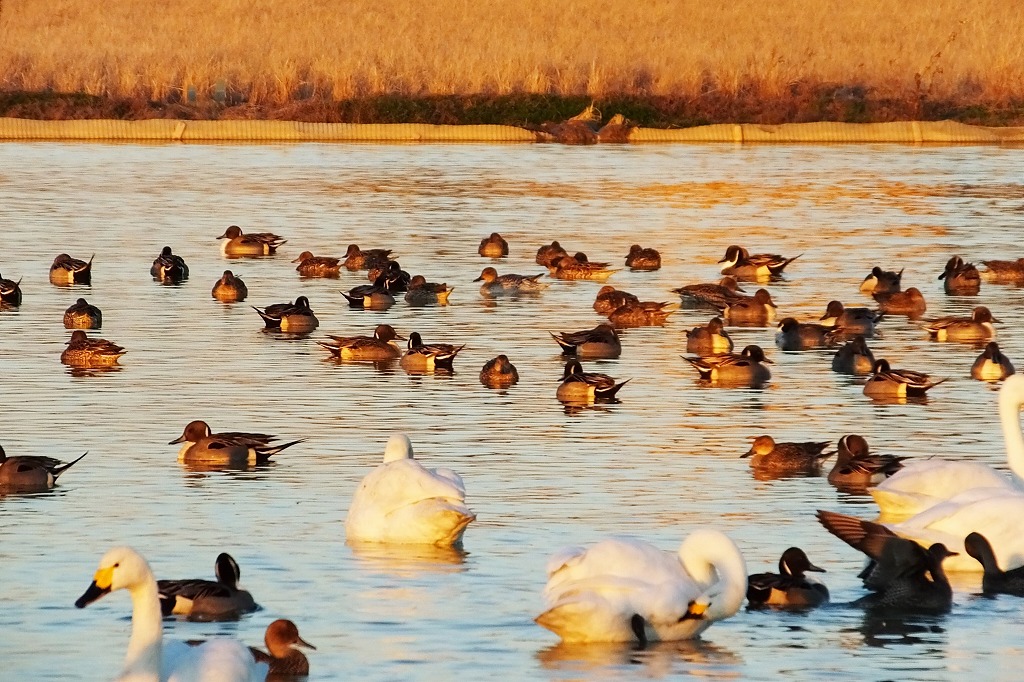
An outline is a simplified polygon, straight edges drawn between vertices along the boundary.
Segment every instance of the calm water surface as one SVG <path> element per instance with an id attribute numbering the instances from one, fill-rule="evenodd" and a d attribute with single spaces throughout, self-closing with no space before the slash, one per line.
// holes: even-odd
<path id="1" fill-rule="evenodd" d="M 212 577 L 214 556 L 229 550 L 263 610 L 232 624 L 167 622 L 165 632 L 176 639 L 226 634 L 257 645 L 271 619 L 289 617 L 319 650 L 310 654 L 313 680 L 590 679 L 665 678 L 687 673 L 729 679 L 1017 679 L 1023 662 L 1021 600 L 980 597 L 978 577 L 959 577 L 950 615 L 879 621 L 846 604 L 862 595 L 859 554 L 825 532 L 812 517 L 818 507 L 874 517 L 871 500 L 838 492 L 822 478 L 756 480 L 740 457 L 755 434 L 770 433 L 780 440 L 835 440 L 847 433 L 863 433 L 876 451 L 916 456 L 961 456 L 1006 468 L 993 388 L 968 378 L 975 347 L 936 343 L 902 318 L 889 318 L 871 347 L 897 365 L 949 377 L 925 405 L 879 405 L 865 399 L 856 380 L 830 372 L 828 351 L 784 355 L 773 348 L 774 329 L 735 329 L 736 346 L 759 342 L 775 361 L 772 385 L 762 391 L 704 388 L 684 361 L 685 330 L 708 319 L 706 311 L 680 311 L 666 327 L 627 331 L 622 359 L 588 366 L 631 381 L 618 404 L 569 411 L 553 398 L 563 363 L 548 332 L 590 328 L 602 319 L 590 309 L 599 284 L 557 281 L 536 300 L 486 302 L 472 281 L 489 262 L 475 255 L 480 238 L 499 230 L 513 250 L 498 272 L 536 273 L 535 250 L 551 240 L 619 264 L 632 242 L 660 248 L 666 264 L 658 273 L 617 273 L 611 282 L 648 300 L 674 300 L 669 288 L 717 277 L 716 263 L 730 243 L 801 257 L 771 289 L 783 315 L 819 317 L 830 299 L 869 304 L 857 286 L 873 265 L 905 269 L 904 284 L 924 291 L 930 316 L 965 312 L 982 301 L 1003 321 L 998 340 L 1010 357 L 1024 364 L 1022 289 L 985 285 L 977 298 L 946 297 L 936 277 L 951 254 L 976 260 L 1020 256 L 1024 209 L 1020 150 L 993 147 L 807 146 L 633 146 L 629 147 L 293 145 L 241 146 L 5 144 L 0 145 L 0 273 L 23 282 L 23 308 L 0 313 L 0 358 L 6 407 L 2 441 L 9 454 L 87 455 L 50 494 L 0 498 L 1 630 L 3 673 L 27 680 L 103 680 L 119 671 L 130 627 L 128 596 L 120 592 L 81 612 L 73 608 L 106 548 L 124 542 L 140 548 L 160 577 Z M 635 534 L 673 551 L 688 531 L 705 526 L 720 528 L 737 540 L 752 572 L 770 569 L 786 547 L 799 544 L 826 573 L 834 604 L 806 614 L 745 612 L 712 627 L 701 640 L 637 650 L 617 646 L 565 647 L 531 619 L 540 612 L 545 561 L 561 545 L 590 543 L 610 534 Z M 395 431 L 408 432 L 423 463 L 459 470 L 478 520 L 466 532 L 464 554 L 346 546 L 342 524 L 353 491 Z M 404 269 L 456 286 L 449 307 L 413 309 L 400 302 L 385 314 L 349 310 L 339 292 L 364 282 L 364 273 L 302 282 L 289 262 L 302 250 L 340 256 L 348 243 L 396 249 Z M 330 362 L 313 340 L 326 334 L 368 334 L 381 321 L 433 341 L 467 343 L 451 376 L 408 376 L 402 369 Z M 191 419 L 206 419 L 215 430 L 249 430 L 307 439 L 256 471 L 201 472 L 179 466 L 171 441 Z M 60 315 L 80 295 L 104 309 L 103 336 L 129 348 L 120 372 L 73 377 L 57 359 L 68 336 Z M 307 295 L 322 324 L 311 339 L 268 336 L 252 308 Z M 288 237 L 277 259 L 224 261 L 215 238 L 231 223 Z M 60 290 L 47 282 L 47 267 L 59 252 L 95 258 L 93 287 Z M 147 270 L 165 243 L 189 262 L 192 279 L 180 288 L 159 286 Z M 478 383 L 479 367 L 500 352 L 510 355 L 523 380 L 505 392 Z M 210 287 L 227 266 L 245 279 L 251 295 L 244 304 L 224 305 L 211 300 Z"/>

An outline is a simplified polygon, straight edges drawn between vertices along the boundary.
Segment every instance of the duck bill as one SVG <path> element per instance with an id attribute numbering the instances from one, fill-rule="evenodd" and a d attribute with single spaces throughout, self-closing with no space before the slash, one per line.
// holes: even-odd
<path id="1" fill-rule="evenodd" d="M 301 263 L 303 259 L 301 257 L 296 259 L 292 261 L 289 262 L 294 263 Z"/>
<path id="2" fill-rule="evenodd" d="M 178 438 L 171 441 L 167 444 L 179 444 L 185 442 L 186 438 L 185 439 L 184 433 L 183 435 L 178 437 Z"/>
<path id="3" fill-rule="evenodd" d="M 826 572 L 826 570 L 813 564 L 809 563 L 808 567 L 806 569 L 807 571 L 818 572 L 822 572 L 822 573 Z"/>
<path id="4" fill-rule="evenodd" d="M 479 277 L 471 281 L 475 282 L 478 282 L 483 281 L 483 277 Z"/>
<path id="5" fill-rule="evenodd" d="M 991 320 L 994 323 L 1002 323 L 1002 320 L 998 319 L 999 318 L 992 317 Z"/>
<path id="6" fill-rule="evenodd" d="M 755 454 L 753 448 L 739 456 L 741 457 L 739 458 L 746 458 L 751 456 Z"/>
<path id="7" fill-rule="evenodd" d="M 300 638 L 297 638 L 296 645 L 305 647 L 312 650 L 316 650 L 316 647 L 313 645 Z"/>

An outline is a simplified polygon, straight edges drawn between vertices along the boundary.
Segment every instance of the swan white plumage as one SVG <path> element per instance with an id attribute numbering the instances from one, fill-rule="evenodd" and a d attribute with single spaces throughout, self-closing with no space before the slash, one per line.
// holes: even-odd
<path id="1" fill-rule="evenodd" d="M 449 468 L 427 469 L 414 459 L 410 440 L 405 434 L 396 434 L 389 439 L 384 454 L 384 462 L 365 477 L 355 493 L 345 523 L 347 538 L 351 541 L 433 545 L 449 547 L 460 543 L 466 526 L 476 518 L 465 504 L 465 487 L 460 476 Z"/>
<path id="2" fill-rule="evenodd" d="M 745 562 L 736 544 L 722 532 L 704 529 L 689 534 L 675 555 L 636 538 L 609 538 L 588 548 L 570 547 L 557 552 L 547 564 L 548 581 L 544 593 L 547 609 L 534 620 L 559 635 L 566 642 L 677 641 L 696 637 L 714 622 L 730 617 L 737 612 L 745 597 L 747 578 Z"/>
<path id="3" fill-rule="evenodd" d="M 248 648 L 238 641 L 230 639 L 212 639 L 199 646 L 192 647 L 182 642 L 164 641 L 162 634 L 162 619 L 156 580 L 146 560 L 131 547 L 116 547 L 107 552 L 101 560 L 90 587 L 74 604 L 81 609 L 114 590 L 127 589 L 133 604 L 132 629 L 123 669 L 117 680 L 136 682 L 252 682 L 264 680 L 268 671 L 266 664 L 257 664 Z"/>
<path id="4" fill-rule="evenodd" d="M 1024 398 L 1024 375 L 1011 375 L 1005 381 L 999 392 L 999 415 L 1005 442 L 1008 463 L 1012 472 L 1010 478 L 986 465 L 972 462 L 935 460 L 907 461 L 902 469 L 870 491 L 883 515 L 912 515 L 917 514 L 973 488 L 992 488 L 1024 493 L 1024 438 L 1020 426 L 1019 417 Z M 952 561 L 946 560 L 945 565 L 949 566 Z M 952 550 L 954 545 L 946 545 Z"/>

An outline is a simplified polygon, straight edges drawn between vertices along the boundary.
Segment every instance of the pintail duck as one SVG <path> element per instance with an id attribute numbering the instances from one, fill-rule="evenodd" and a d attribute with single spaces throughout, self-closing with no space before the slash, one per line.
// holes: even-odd
<path id="1" fill-rule="evenodd" d="M 639 303 L 639 297 L 621 290 L 616 290 L 612 285 L 604 285 L 599 291 L 597 296 L 593 305 L 594 310 L 599 313 L 604 315 L 608 315 L 620 307 L 629 303 Z"/>
<path id="2" fill-rule="evenodd" d="M 964 542 L 966 553 L 978 561 L 983 567 L 982 589 L 985 594 L 1003 593 L 1019 596 L 1024 596 L 1024 566 L 1015 568 L 1005 571 L 1000 568 L 996 557 L 990 543 L 981 533 L 972 532 L 966 537 Z"/>
<path id="3" fill-rule="evenodd" d="M 721 318 L 715 316 L 705 326 L 686 331 L 687 343 L 686 352 L 702 356 L 723 353 L 731 353 L 735 345 L 725 329 Z"/>
<path id="4" fill-rule="evenodd" d="M 518 372 L 515 366 L 511 363 L 506 355 L 502 354 L 484 364 L 479 376 L 480 381 L 483 385 L 494 388 L 510 386 L 518 382 L 519 378 Z"/>
<path id="5" fill-rule="evenodd" d="M 551 267 L 562 258 L 569 255 L 560 245 L 558 241 L 554 241 L 549 245 L 543 246 L 538 249 L 535 260 L 537 264 L 547 267 Z"/>
<path id="6" fill-rule="evenodd" d="M 478 249 L 478 254 L 484 257 L 495 258 L 506 257 L 509 253 L 509 249 L 507 241 L 498 233 L 494 232 L 488 237 L 481 240 Z"/>
<path id="7" fill-rule="evenodd" d="M 0 307 L 8 306 L 11 307 L 20 307 L 22 300 L 22 291 L 20 287 L 21 278 L 16 282 L 12 280 L 5 279 L 0 276 Z"/>
<path id="8" fill-rule="evenodd" d="M 932 544 L 927 550 L 912 540 L 900 537 L 881 524 L 865 521 L 855 517 L 819 510 L 816 517 L 829 532 L 869 557 L 871 561 L 859 575 L 867 588 L 876 593 L 856 601 L 857 605 L 886 609 L 937 612 L 948 611 L 952 603 L 952 590 L 941 564 L 945 558 L 958 555 L 941 543 Z"/>
<path id="9" fill-rule="evenodd" d="M 787 317 L 779 322 L 775 341 L 780 350 L 787 351 L 800 351 L 813 349 L 829 345 L 835 332 L 833 328 L 819 324 L 798 322 L 795 318 Z"/>
<path id="10" fill-rule="evenodd" d="M 725 256 L 718 264 L 722 264 L 721 273 L 743 280 L 752 280 L 757 281 L 780 276 L 787 265 L 801 256 L 788 258 L 775 254 L 756 254 L 752 255 L 744 248 L 733 244 L 727 248 Z"/>
<path id="11" fill-rule="evenodd" d="M 67 348 L 61 353 L 61 362 L 66 365 L 80 367 L 95 367 L 112 366 L 118 364 L 118 359 L 127 352 L 124 348 L 105 339 L 89 338 L 83 330 L 75 330 L 66 344 Z"/>
<path id="12" fill-rule="evenodd" d="M 411 277 L 410 273 L 402 269 L 400 265 L 397 261 L 392 260 L 381 265 L 370 268 L 367 272 L 367 279 L 371 282 L 375 282 L 382 277 L 386 280 L 389 292 L 396 293 L 402 293 L 407 291 L 411 282 Z"/>
<path id="13" fill-rule="evenodd" d="M 222 302 L 239 302 L 245 300 L 248 293 L 247 288 L 243 280 L 239 277 L 234 276 L 231 270 L 225 270 L 222 276 L 214 285 L 212 289 L 212 297 Z"/>
<path id="14" fill-rule="evenodd" d="M 1013 261 L 1001 260 L 987 260 L 981 262 L 987 269 L 980 272 L 981 277 L 988 282 L 1020 285 L 1024 284 L 1024 258 L 1019 258 Z"/>
<path id="15" fill-rule="evenodd" d="M 839 373 L 858 375 L 863 375 L 872 373 L 874 366 L 875 359 L 863 336 L 858 335 L 838 349 L 832 360 L 832 370 Z"/>
<path id="16" fill-rule="evenodd" d="M 368 270 L 375 267 L 380 267 L 386 264 L 391 258 L 392 249 L 373 249 L 361 250 L 357 244 L 350 244 L 347 248 L 346 255 L 343 265 L 349 270 L 353 271 L 358 270 Z"/>
<path id="17" fill-rule="evenodd" d="M 667 302 L 638 302 L 636 303 L 629 303 L 618 308 L 609 315 L 609 320 L 615 327 L 620 328 L 651 326 L 664 326 L 669 316 L 676 312 L 675 304 L 671 304 Z M 674 306 L 670 309 L 665 308 L 669 306 Z"/>
<path id="18" fill-rule="evenodd" d="M 65 310 L 63 317 L 63 324 L 66 329 L 99 329 L 102 325 L 102 314 L 99 308 L 90 304 L 83 298 L 79 298 L 76 303 Z"/>
<path id="19" fill-rule="evenodd" d="M 556 391 L 556 398 L 563 402 L 581 402 L 610 401 L 614 400 L 617 393 L 630 379 L 618 383 L 611 377 L 605 374 L 584 372 L 582 366 L 578 360 L 573 359 L 566 363 L 560 385 Z"/>
<path id="20" fill-rule="evenodd" d="M 682 286 L 671 291 L 680 295 L 684 307 L 711 307 L 719 310 L 723 310 L 733 303 L 746 299 L 744 292 L 739 286 L 737 280 L 729 275 L 720 279 L 718 283 L 702 283 Z"/>
<path id="21" fill-rule="evenodd" d="M 400 360 L 400 364 L 402 368 L 412 372 L 423 371 L 430 372 L 436 369 L 453 370 L 453 362 L 458 353 L 464 348 L 465 344 L 457 346 L 450 344 L 424 344 L 419 332 L 412 332 L 409 337 L 407 350 Z"/>
<path id="22" fill-rule="evenodd" d="M 865 307 L 847 307 L 837 300 L 828 302 L 825 314 L 820 319 L 822 325 L 839 329 L 844 334 L 859 334 L 869 338 L 874 335 L 876 323 L 881 320 L 882 314 L 877 311 L 871 310 Z"/>
<path id="23" fill-rule="evenodd" d="M 253 647 L 249 648 L 256 662 L 268 664 L 269 669 L 267 680 L 280 680 L 309 676 L 309 663 L 307 657 L 295 647 L 305 647 L 316 651 L 316 647 L 301 638 L 297 627 L 291 620 L 279 619 L 274 621 L 267 627 L 264 640 L 268 652 Z"/>
<path id="24" fill-rule="evenodd" d="M 163 283 L 173 284 L 177 284 L 189 278 L 189 269 L 183 258 L 172 253 L 172 249 L 168 246 L 164 246 L 160 254 L 153 262 L 150 273 L 153 278 Z"/>
<path id="25" fill-rule="evenodd" d="M 215 569 L 216 581 L 201 579 L 157 580 L 161 611 L 164 616 L 183 615 L 206 621 L 237 620 L 240 615 L 255 611 L 259 608 L 248 591 L 237 588 L 241 570 L 236 561 L 228 553 L 220 553 L 215 560 Z"/>
<path id="26" fill-rule="evenodd" d="M 915 319 L 923 315 L 926 310 L 926 301 L 919 289 L 912 287 L 905 291 L 890 293 L 877 293 L 872 296 L 878 304 L 880 313 L 889 314 L 905 315 L 911 319 Z"/>
<path id="27" fill-rule="evenodd" d="M 739 326 L 767 326 L 775 317 L 777 307 L 766 289 L 758 289 L 752 297 L 744 296 L 729 303 L 722 311 L 724 318 L 728 323 Z"/>
<path id="28" fill-rule="evenodd" d="M 1001 321 L 993 317 L 989 309 L 984 306 L 976 306 L 969 318 L 950 316 L 932 320 L 922 325 L 928 332 L 931 338 L 938 341 L 954 341 L 975 342 L 991 340 L 997 335 L 993 324 Z"/>
<path id="29" fill-rule="evenodd" d="M 769 572 L 749 575 L 746 596 L 750 607 L 771 606 L 802 608 L 814 607 L 829 601 L 830 596 L 827 588 L 824 584 L 805 575 L 807 571 L 824 572 L 826 570 L 811 563 L 805 552 L 797 547 L 790 547 L 781 556 L 779 563 L 779 573 Z"/>
<path id="30" fill-rule="evenodd" d="M 49 278 L 51 283 L 58 286 L 67 286 L 75 284 L 91 285 L 91 268 L 94 255 L 87 262 L 70 257 L 68 254 L 62 253 L 55 258 L 49 272 Z"/>
<path id="31" fill-rule="evenodd" d="M 738 386 L 761 387 L 771 379 L 771 373 L 764 363 L 771 364 L 771 360 L 766 358 L 762 349 L 755 345 L 748 345 L 739 353 L 725 353 L 696 358 L 682 357 L 697 370 L 702 380 L 721 385 Z"/>
<path id="32" fill-rule="evenodd" d="M 448 287 L 446 283 L 428 283 L 423 275 L 415 275 L 410 279 L 408 290 L 405 295 L 405 301 L 412 306 L 424 306 L 433 304 L 442 305 L 447 305 L 449 296 L 455 287 Z"/>
<path id="33" fill-rule="evenodd" d="M 341 264 L 341 260 L 337 258 L 322 256 L 314 256 L 312 252 L 308 251 L 304 251 L 291 263 L 298 263 L 296 270 L 301 277 L 314 278 L 337 278 L 340 276 Z"/>
<path id="34" fill-rule="evenodd" d="M 901 291 L 901 283 L 903 268 L 899 272 L 889 271 L 885 271 L 881 268 L 876 266 L 872 268 L 871 273 L 865 277 L 860 287 L 861 292 L 873 295 L 876 294 L 889 294 Z"/>
<path id="35" fill-rule="evenodd" d="M 837 458 L 834 466 L 828 475 L 829 483 L 841 487 L 864 487 L 881 482 L 903 468 L 902 462 L 908 458 L 889 455 L 871 454 L 866 439 L 856 434 L 840 437 L 836 454 Z"/>
<path id="36" fill-rule="evenodd" d="M 59 476 L 83 458 L 87 452 L 72 461 L 65 463 L 55 458 L 43 456 L 7 456 L 4 450 L 0 445 L 0 491 L 7 492 L 44 492 L 54 487 Z"/>
<path id="37" fill-rule="evenodd" d="M 244 234 L 239 226 L 233 225 L 227 228 L 224 234 L 218 237 L 219 240 L 227 240 L 221 243 L 222 254 L 227 257 L 248 257 L 270 255 L 274 255 L 279 247 L 288 241 L 274 233 L 254 233 Z"/>
<path id="38" fill-rule="evenodd" d="M 1010 360 L 1001 352 L 996 342 L 992 341 L 987 344 L 985 349 L 973 364 L 971 371 L 972 378 L 983 381 L 999 381 L 1015 373 L 1014 367 Z"/>
<path id="39" fill-rule="evenodd" d="M 637 244 L 632 244 L 625 259 L 625 265 L 632 270 L 637 271 L 654 271 L 661 268 L 661 257 L 659 252 L 652 248 L 644 248 Z"/>
<path id="40" fill-rule="evenodd" d="M 889 362 L 884 359 L 876 359 L 873 369 L 873 374 L 864 385 L 863 394 L 873 398 L 891 398 L 924 397 L 928 390 L 946 381 L 946 379 L 932 382 L 928 374 L 909 370 L 891 368 Z"/>
<path id="41" fill-rule="evenodd" d="M 381 275 L 373 284 L 356 286 L 348 292 L 342 292 L 343 296 L 347 299 L 351 308 L 370 310 L 385 310 L 394 305 L 395 299 L 390 291 L 387 275 Z"/>
<path id="42" fill-rule="evenodd" d="M 607 263 L 590 262 L 579 258 L 580 253 L 575 256 L 564 256 L 549 267 L 551 276 L 559 279 L 604 281 L 619 270 L 617 269 L 609 269 Z"/>
<path id="43" fill-rule="evenodd" d="M 271 444 L 278 439 L 276 435 L 242 432 L 226 432 L 214 434 L 206 422 L 197 420 L 186 425 L 183 434 L 168 444 L 182 444 L 178 454 L 178 462 L 192 462 L 264 464 L 273 456 L 294 445 L 303 442 L 304 438 L 278 445 Z"/>
<path id="44" fill-rule="evenodd" d="M 392 341 L 397 340 L 406 340 L 399 336 L 391 325 L 381 324 L 376 327 L 373 336 L 363 336 L 345 337 L 330 335 L 331 342 L 316 341 L 319 345 L 327 349 L 335 356 L 341 359 L 354 360 L 380 361 L 398 359 L 402 354 L 402 350 Z"/>
<path id="45" fill-rule="evenodd" d="M 980 291 L 981 275 L 974 264 L 965 262 L 960 256 L 953 256 L 947 263 L 943 273 L 937 278 L 944 281 L 944 289 L 947 294 L 960 295 L 976 295 Z"/>
<path id="46" fill-rule="evenodd" d="M 824 453 L 825 448 L 829 445 L 829 441 L 819 442 L 789 442 L 777 443 L 770 435 L 763 435 L 753 439 L 752 447 L 740 457 L 744 458 L 750 457 L 750 467 L 777 471 L 810 472 L 815 471 L 820 467 L 822 460 L 832 456 L 832 452 Z"/>
<path id="47" fill-rule="evenodd" d="M 504 295 L 518 295 L 526 293 L 536 293 L 548 287 L 549 283 L 539 281 L 539 278 L 543 277 L 543 273 L 529 276 L 514 274 L 499 275 L 494 267 L 488 267 L 483 269 L 480 275 L 474 282 L 484 282 L 480 287 L 480 292 L 483 296 L 492 297 Z"/>
<path id="48" fill-rule="evenodd" d="M 292 303 L 275 304 L 268 306 L 262 310 L 254 306 L 252 307 L 261 317 L 264 321 L 267 329 L 278 329 L 283 332 L 290 333 L 307 333 L 316 329 L 319 325 L 319 321 L 311 309 L 308 297 L 300 296 Z"/>
<path id="49" fill-rule="evenodd" d="M 557 342 L 562 349 L 563 355 L 574 355 L 582 358 L 599 359 L 597 358 L 610 359 L 619 357 L 621 353 L 621 343 L 618 335 L 611 324 L 601 324 L 592 329 L 575 332 L 551 333 L 552 338 Z"/>

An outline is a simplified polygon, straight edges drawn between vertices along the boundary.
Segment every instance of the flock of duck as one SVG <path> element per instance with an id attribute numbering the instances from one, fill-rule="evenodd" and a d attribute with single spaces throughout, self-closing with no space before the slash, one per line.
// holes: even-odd
<path id="1" fill-rule="evenodd" d="M 1024 510 L 1024 438 L 1019 423 L 1024 384 L 995 342 L 997 319 L 981 305 L 968 317 L 946 317 L 919 322 L 927 306 L 918 288 L 902 289 L 902 273 L 874 267 L 860 287 L 878 302 L 877 310 L 830 302 L 818 321 L 784 317 L 777 324 L 776 344 L 782 352 L 834 347 L 833 371 L 866 376 L 863 392 L 874 399 L 913 399 L 943 382 L 918 371 L 892 368 L 884 358 L 875 358 L 867 342 L 889 318 L 906 316 L 936 340 L 986 345 L 970 372 L 979 381 L 1005 381 L 999 393 L 999 410 L 1011 476 L 974 462 L 910 458 L 872 453 L 862 435 L 843 435 L 832 453 L 827 442 L 787 443 L 760 435 L 745 455 L 754 469 L 770 473 L 815 472 L 833 455 L 837 458 L 827 480 L 840 487 L 868 489 L 883 514 L 878 522 L 822 510 L 816 515 L 824 528 L 864 554 L 870 563 L 860 575 L 869 593 L 858 602 L 871 609 L 946 611 L 953 595 L 944 570 L 983 571 L 983 590 L 1024 596 L 1024 536 L 1016 525 Z M 649 642 L 694 638 L 716 621 L 734 616 L 742 605 L 808 609 L 829 601 L 828 588 L 807 573 L 821 571 L 798 546 L 784 551 L 777 572 L 749 574 L 738 545 L 723 532 L 704 528 L 689 535 L 674 554 L 633 538 L 610 538 L 588 547 L 569 547 L 556 552 L 547 563 L 546 608 L 535 620 L 567 642 Z M 251 594 L 239 587 L 240 568 L 226 552 L 215 559 L 216 580 L 157 580 L 145 558 L 129 547 L 116 547 L 103 556 L 89 588 L 75 604 L 82 608 L 114 590 L 127 589 L 134 605 L 132 631 L 121 679 L 257 679 L 308 674 L 309 661 L 296 647 L 310 647 L 290 620 L 277 620 L 266 629 L 266 653 L 226 638 L 173 644 L 162 640 L 161 619 L 172 614 L 212 620 L 235 618 L 258 608 Z M 414 457 L 411 439 L 398 433 L 387 442 L 382 463 L 362 480 L 352 499 L 344 525 L 349 542 L 459 546 L 475 515 L 467 506 L 464 479 L 448 468 L 427 469 Z M 771 381 L 770 360 L 763 348 L 751 344 L 736 353 L 728 327 L 773 325 L 778 309 L 765 287 L 749 295 L 740 283 L 771 283 L 796 259 L 730 246 L 720 262 L 723 280 L 674 288 L 683 306 L 716 311 L 709 323 L 686 332 L 687 361 L 709 387 L 761 387 Z M 591 329 L 551 333 L 566 359 L 555 396 L 566 404 L 614 401 L 627 381 L 584 370 L 583 362 L 621 355 L 620 328 L 663 325 L 676 306 L 647 301 L 605 284 L 592 305 L 610 320 Z M 404 271 L 388 249 L 362 250 L 352 244 L 344 259 L 302 253 L 294 262 L 302 277 L 338 277 L 342 269 L 368 272 L 368 283 L 342 293 L 352 308 L 387 309 L 401 294 L 411 306 L 446 305 L 453 288 Z M 342 361 L 394 362 L 412 373 L 450 370 L 464 344 L 426 343 L 417 331 L 402 338 L 391 325 L 380 324 L 371 336 L 328 336 L 315 342 Z M 180 462 L 260 464 L 302 440 L 280 443 L 270 433 L 214 432 L 206 422 L 193 420 L 171 444 L 180 444 Z M 81 297 L 64 313 L 64 326 L 73 331 L 60 360 L 73 368 L 114 367 L 127 349 L 85 332 L 102 328 L 102 311 Z M 85 455 L 67 463 L 44 456 L 7 456 L 0 447 L 0 490 L 14 492 L 46 490 Z M 948 293 L 977 295 L 982 280 L 1024 285 L 1024 261 L 987 261 L 984 272 L 954 256 L 940 276 Z M 552 243 L 539 248 L 535 262 L 548 268 L 550 277 L 604 282 L 618 270 Z M 308 337 L 320 324 L 306 296 L 255 310 L 267 328 Z M 494 265 L 482 269 L 480 295 L 491 298 L 537 296 L 549 285 L 540 274 L 500 274 Z M 233 225 L 220 237 L 225 258 L 271 257 L 286 240 L 271 233 L 247 234 Z M 60 287 L 91 283 L 91 262 L 60 254 L 50 269 L 50 282 Z M 186 262 L 166 246 L 152 264 L 152 278 L 176 284 L 190 277 Z M 511 387 L 519 373 L 506 355 L 486 362 L 479 380 L 488 387 Z M 246 300 L 247 286 L 229 270 L 212 286 L 212 298 L 228 303 Z M 656 250 L 633 245 L 624 264 L 635 271 L 658 270 L 662 259 Z M 510 252 L 507 242 L 495 233 L 481 241 L 478 253 L 496 264 Z M 0 305 L 22 306 L 21 283 L 0 277 Z"/>

